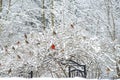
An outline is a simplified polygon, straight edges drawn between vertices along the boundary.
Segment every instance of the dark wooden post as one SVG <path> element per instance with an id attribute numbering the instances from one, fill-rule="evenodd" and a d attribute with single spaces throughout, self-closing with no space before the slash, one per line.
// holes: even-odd
<path id="1" fill-rule="evenodd" d="M 70 67 L 71 66 L 68 67 L 69 71 L 69 77 L 71 77 L 71 74 L 70 69 L 71 71 Z"/>
<path id="2" fill-rule="evenodd" d="M 84 76 L 86 79 L 87 76 L 86 65 L 84 65 Z"/>
<path id="3" fill-rule="evenodd" d="M 30 78 L 33 78 L 33 71 L 32 71 L 28 74 L 30 74 Z"/>

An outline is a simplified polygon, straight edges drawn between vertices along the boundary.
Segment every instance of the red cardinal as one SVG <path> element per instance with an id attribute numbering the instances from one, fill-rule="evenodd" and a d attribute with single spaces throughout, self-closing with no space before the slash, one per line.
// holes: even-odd
<path id="1" fill-rule="evenodd" d="M 55 45 L 53 43 L 51 46 L 51 49 L 55 49 Z"/>

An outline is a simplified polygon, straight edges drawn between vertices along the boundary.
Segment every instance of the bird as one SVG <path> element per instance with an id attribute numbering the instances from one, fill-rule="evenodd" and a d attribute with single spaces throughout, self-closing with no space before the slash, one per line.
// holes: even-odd
<path id="1" fill-rule="evenodd" d="M 25 39 L 27 39 L 27 35 L 25 33 L 24 35 Z"/>
<path id="2" fill-rule="evenodd" d="M 53 43 L 51 46 L 51 49 L 55 49 L 55 45 Z"/>
<path id="3" fill-rule="evenodd" d="M 40 45 L 39 41 L 37 44 L 38 45 Z"/>
<path id="4" fill-rule="evenodd" d="M 6 52 L 9 52 L 7 51 L 9 50 L 5 49 Z"/>
<path id="5" fill-rule="evenodd" d="M 57 32 L 53 31 L 53 35 L 56 35 L 56 33 Z"/>
<path id="6" fill-rule="evenodd" d="M 13 45 L 12 49 L 15 50 L 15 47 Z"/>
<path id="7" fill-rule="evenodd" d="M 71 24 L 71 28 L 74 28 L 73 24 Z"/>
<path id="8" fill-rule="evenodd" d="M 28 44 L 30 43 L 26 40 L 24 41 Z"/>
<path id="9" fill-rule="evenodd" d="M 20 45 L 18 44 L 20 44 L 19 40 L 16 44 Z"/>
<path id="10" fill-rule="evenodd" d="M 12 72 L 11 68 L 8 70 L 8 74 L 10 74 Z"/>
<path id="11" fill-rule="evenodd" d="M 107 67 L 106 71 L 109 75 L 109 72 L 112 71 L 108 68 Z"/>
<path id="12" fill-rule="evenodd" d="M 8 46 L 6 45 L 3 47 L 8 48 Z"/>
<path id="13" fill-rule="evenodd" d="M 18 54 L 17 57 L 18 59 L 22 59 L 21 58 Z"/>
<path id="14" fill-rule="evenodd" d="M 64 52 L 64 49 L 63 49 L 59 52 Z"/>

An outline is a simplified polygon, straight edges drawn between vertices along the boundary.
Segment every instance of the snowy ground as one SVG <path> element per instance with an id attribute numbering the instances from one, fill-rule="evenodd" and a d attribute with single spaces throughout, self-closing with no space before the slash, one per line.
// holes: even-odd
<path id="1" fill-rule="evenodd" d="M 75 77 L 77 78 L 34 78 L 30 79 L 29 77 L 29 80 L 115 80 L 113 79 L 89 79 L 79 78 Z M 28 80 L 28 77 L 27 79 L 25 78 L 17 78 L 13 77 L 15 78 L 0 78 L 0 80 Z M 114 79 L 116 80 L 120 80 L 120 79 Z"/>
<path id="2" fill-rule="evenodd" d="M 67 80 L 65 79 L 70 80 L 87 80 L 83 78 L 33 78 L 29 80 Z M 0 78 L 0 80 L 26 80 L 28 79 L 22 78 Z"/>
<path id="3" fill-rule="evenodd" d="M 87 80 L 83 78 L 33 78 L 29 80 L 67 80 L 65 79 L 70 80 L 74 80 L 72 79 L 77 80 Z M 28 79 L 22 78 L 0 78 L 0 80 L 26 80 Z"/>

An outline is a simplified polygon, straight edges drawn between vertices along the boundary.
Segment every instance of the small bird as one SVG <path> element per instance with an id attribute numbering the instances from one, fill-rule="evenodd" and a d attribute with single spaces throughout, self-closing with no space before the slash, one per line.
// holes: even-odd
<path id="1" fill-rule="evenodd" d="M 30 43 L 26 40 L 24 41 L 28 44 Z"/>
<path id="2" fill-rule="evenodd" d="M 3 47 L 5 47 L 5 51 L 8 52 L 7 48 L 8 48 L 7 44 L 6 46 Z"/>
<path id="3" fill-rule="evenodd" d="M 37 43 L 37 45 L 40 45 L 40 43 Z"/>
<path id="4" fill-rule="evenodd" d="M 73 24 L 69 25 L 72 27 L 70 28 L 74 28 Z"/>
<path id="5" fill-rule="evenodd" d="M 64 49 L 63 49 L 59 52 L 64 52 Z"/>
<path id="6" fill-rule="evenodd" d="M 16 44 L 20 45 L 18 44 L 20 44 L 19 40 Z"/>
<path id="7" fill-rule="evenodd" d="M 5 49 L 6 52 L 9 52 L 7 51 L 9 50 Z"/>
<path id="8" fill-rule="evenodd" d="M 15 47 L 13 45 L 12 49 L 15 50 Z"/>
<path id="9" fill-rule="evenodd" d="M 106 71 L 108 75 L 110 71 L 111 71 L 108 67 L 106 70 Z"/>
<path id="10" fill-rule="evenodd" d="M 8 74 L 10 74 L 12 72 L 11 68 L 8 70 Z"/>
<path id="11" fill-rule="evenodd" d="M 22 59 L 21 58 L 18 54 L 17 57 L 18 59 Z"/>
<path id="12" fill-rule="evenodd" d="M 55 45 L 53 43 L 51 46 L 51 49 L 55 49 Z"/>
<path id="13" fill-rule="evenodd" d="M 25 33 L 24 35 L 25 39 L 27 39 L 27 35 Z"/>
<path id="14" fill-rule="evenodd" d="M 53 31 L 53 35 L 56 35 L 56 33 L 57 32 Z"/>
<path id="15" fill-rule="evenodd" d="M 3 47 L 8 48 L 8 46 L 6 45 Z"/>

